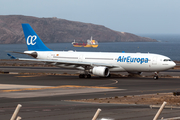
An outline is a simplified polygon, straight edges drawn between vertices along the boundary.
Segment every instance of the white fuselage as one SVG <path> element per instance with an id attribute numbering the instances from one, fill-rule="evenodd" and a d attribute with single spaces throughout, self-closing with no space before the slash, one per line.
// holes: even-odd
<path id="1" fill-rule="evenodd" d="M 25 51 L 25 53 L 37 52 L 37 59 L 46 59 L 53 60 L 72 61 L 96 63 L 101 63 L 114 65 L 118 67 L 114 67 L 108 69 L 111 71 L 115 71 L 138 72 L 151 72 L 157 71 L 155 72 L 162 71 L 172 68 L 176 65 L 172 60 L 171 62 L 170 58 L 162 55 L 146 53 L 122 53 L 102 52 L 83 52 L 63 51 Z M 84 68 L 77 65 L 57 64 L 57 66 L 64 68 L 68 68 L 73 69 L 71 68 L 79 69 L 83 70 Z"/>

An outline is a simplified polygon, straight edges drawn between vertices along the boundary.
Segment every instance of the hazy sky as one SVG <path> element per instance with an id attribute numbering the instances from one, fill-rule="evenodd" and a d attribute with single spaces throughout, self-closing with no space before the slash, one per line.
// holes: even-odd
<path id="1" fill-rule="evenodd" d="M 117 31 L 126 32 L 137 34 L 180 34 L 180 0 L 0 0 L 0 15 L 23 15 L 41 17 L 55 17 L 68 20 L 77 21 L 102 25 L 109 28 Z"/>

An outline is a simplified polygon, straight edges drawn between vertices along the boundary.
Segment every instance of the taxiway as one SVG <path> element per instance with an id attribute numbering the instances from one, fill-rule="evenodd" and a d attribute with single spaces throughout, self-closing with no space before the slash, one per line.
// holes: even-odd
<path id="1" fill-rule="evenodd" d="M 130 120 L 151 119 L 152 120 L 158 109 L 150 109 L 148 105 L 132 105 L 114 104 L 108 103 L 104 104 L 100 103 L 89 103 L 71 102 L 66 100 L 95 98 L 103 98 L 121 96 L 147 94 L 157 93 L 172 92 L 180 90 L 179 83 L 180 85 L 180 79 L 174 78 L 162 78 L 158 80 L 154 80 L 151 78 L 133 78 L 121 77 L 105 78 L 93 77 L 90 79 L 79 79 L 78 76 L 70 76 L 48 75 L 25 75 L 17 74 L 13 75 L 9 74 L 0 74 L 0 104 L 0 115 L 1 119 L 10 119 L 11 116 L 17 104 L 22 104 L 22 107 L 18 115 L 22 117 L 22 119 L 37 120 L 48 120 L 52 119 L 54 120 L 58 119 L 65 120 L 90 120 L 98 108 L 103 109 L 98 118 L 107 118 L 115 120 L 132 119 Z M 180 109 L 165 109 L 159 118 L 163 117 L 166 118 L 179 116 Z M 37 71 L 42 69 L 36 69 Z"/>

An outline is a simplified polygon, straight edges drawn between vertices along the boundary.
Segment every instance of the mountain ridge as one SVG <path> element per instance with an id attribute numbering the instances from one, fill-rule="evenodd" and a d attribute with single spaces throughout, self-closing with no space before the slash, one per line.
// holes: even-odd
<path id="1" fill-rule="evenodd" d="M 120 32 L 112 30 L 102 25 L 97 25 L 90 23 L 84 23 L 76 21 L 71 21 L 54 17 L 52 18 L 40 18 L 31 16 L 15 15 L 0 15 L 0 44 L 8 44 L 21 43 L 25 43 L 23 31 L 21 25 L 23 23 L 29 23 L 44 43 L 50 43 L 70 42 L 74 41 L 74 39 L 78 42 L 82 41 L 84 42 L 92 36 L 94 37 L 92 38 L 96 40 L 99 42 L 158 42 L 154 39 L 148 38 L 138 36 L 130 33 L 124 32 Z"/>

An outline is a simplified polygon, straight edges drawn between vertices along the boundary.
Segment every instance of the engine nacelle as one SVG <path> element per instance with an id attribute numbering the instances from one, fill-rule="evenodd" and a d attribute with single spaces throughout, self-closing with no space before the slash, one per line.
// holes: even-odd
<path id="1" fill-rule="evenodd" d="M 107 77 L 109 74 L 109 69 L 107 67 L 103 67 L 102 66 L 98 67 L 94 67 L 92 70 L 92 74 L 103 77 Z"/>

